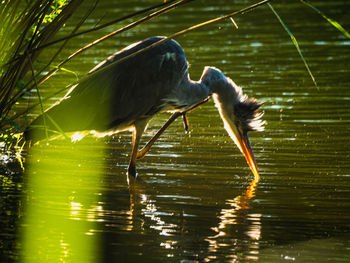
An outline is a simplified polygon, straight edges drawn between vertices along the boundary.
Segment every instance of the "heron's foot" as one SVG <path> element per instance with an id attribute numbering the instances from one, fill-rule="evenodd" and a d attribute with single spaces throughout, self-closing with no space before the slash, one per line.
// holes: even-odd
<path id="1" fill-rule="evenodd" d="M 186 113 L 187 112 L 183 112 L 182 114 L 184 125 L 184 127 L 186 134 L 189 134 L 189 128 L 188 121 Z"/>

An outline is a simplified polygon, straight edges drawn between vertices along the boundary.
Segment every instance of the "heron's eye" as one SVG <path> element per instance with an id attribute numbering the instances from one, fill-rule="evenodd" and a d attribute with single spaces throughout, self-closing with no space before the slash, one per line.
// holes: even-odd
<path id="1" fill-rule="evenodd" d="M 235 121 L 235 125 L 238 130 L 241 134 L 243 134 L 242 123 L 240 119 L 236 116 Z"/>

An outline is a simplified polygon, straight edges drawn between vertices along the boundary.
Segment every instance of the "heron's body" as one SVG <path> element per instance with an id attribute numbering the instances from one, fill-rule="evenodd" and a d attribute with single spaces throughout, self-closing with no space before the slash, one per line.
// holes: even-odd
<path id="1" fill-rule="evenodd" d="M 188 66 L 183 49 L 176 41 L 170 40 L 100 72 L 98 70 L 109 64 L 148 46 L 162 39 L 162 37 L 151 37 L 128 47 L 116 53 L 92 69 L 86 78 L 70 90 L 65 97 L 36 119 L 29 127 L 26 132 L 34 142 L 40 140 L 47 136 L 48 131 L 59 130 L 70 132 L 92 130 L 103 132 L 110 130 L 120 131 L 133 128 L 133 152 L 129 168 L 129 173 L 135 173 L 135 166 L 136 158 L 141 158 L 149 148 L 141 154 L 137 153 L 139 140 L 149 120 L 157 113 L 165 111 L 185 112 L 207 99 L 210 95 L 215 94 L 217 106 L 225 123 L 225 127 L 238 120 L 242 123 L 240 132 L 245 133 L 250 130 L 259 130 L 262 123 L 258 123 L 256 111 L 260 105 L 253 100 L 249 100 L 235 84 L 218 70 L 214 68 L 205 68 L 201 79 L 196 82 L 189 79 Z M 94 71 L 93 77 L 88 76 Z M 242 148 L 238 145 L 242 152 Z"/>
<path id="2" fill-rule="evenodd" d="M 204 86 L 189 80 L 188 75 L 188 65 L 182 48 L 174 41 L 170 41 L 123 62 L 111 68 L 83 81 L 76 86 L 58 103 L 45 113 L 53 118 L 60 128 L 66 132 L 89 130 L 105 131 L 110 129 L 121 130 L 129 129 L 139 121 L 149 119 L 159 112 L 167 110 L 184 110 L 203 100 L 210 95 L 209 90 Z M 113 55 L 92 69 L 90 73 L 158 41 L 160 37 L 152 37 L 140 42 Z M 47 125 L 55 131 L 55 125 L 47 121 Z M 41 122 L 40 117 L 33 125 Z M 188 93 L 196 95 L 190 97 Z"/>

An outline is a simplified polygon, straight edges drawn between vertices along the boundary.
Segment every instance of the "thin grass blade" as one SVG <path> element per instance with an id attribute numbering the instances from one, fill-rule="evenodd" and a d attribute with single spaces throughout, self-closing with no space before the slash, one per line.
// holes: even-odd
<path id="1" fill-rule="evenodd" d="M 51 118 L 48 114 L 44 113 L 45 114 L 45 118 L 46 116 L 52 123 L 62 136 L 68 141 L 70 141 L 69 137 L 68 137 L 62 129 L 53 118 Z"/>
<path id="2" fill-rule="evenodd" d="M 58 68 L 57 66 L 53 67 L 59 69 L 63 71 L 71 74 L 74 75 L 77 81 L 79 80 L 78 74 L 75 72 L 66 68 L 62 67 Z"/>
<path id="3" fill-rule="evenodd" d="M 301 0 L 301 2 L 313 9 L 313 10 L 319 14 L 325 19 L 332 25 L 345 35 L 346 37 L 350 39 L 350 33 L 346 30 L 336 21 L 328 17 L 321 11 L 312 5 L 308 2 Z"/>
<path id="4" fill-rule="evenodd" d="M 275 15 L 279 21 L 290 37 L 298 52 L 309 74 L 315 86 L 318 87 L 317 83 L 306 61 L 306 60 L 303 55 L 298 43 L 296 39 L 285 23 L 283 21 L 276 11 L 270 3 L 267 3 L 270 8 Z"/>

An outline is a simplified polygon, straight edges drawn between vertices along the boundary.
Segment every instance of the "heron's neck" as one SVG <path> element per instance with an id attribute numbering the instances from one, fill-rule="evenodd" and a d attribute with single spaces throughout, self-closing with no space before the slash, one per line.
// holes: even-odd
<path id="1" fill-rule="evenodd" d="M 222 72 L 215 68 L 211 67 L 205 67 L 205 68 L 201 77 L 200 82 L 202 85 L 206 86 L 210 93 L 210 95 L 216 95 L 217 98 L 222 101 L 232 102 L 233 101 L 238 97 L 240 88 L 236 86 L 236 84 L 229 78 L 225 77 L 225 76 Z"/>
<path id="2" fill-rule="evenodd" d="M 236 96 L 235 90 L 230 86 L 228 85 L 223 85 L 219 82 L 211 82 L 201 81 L 201 84 L 207 88 L 209 92 L 209 96 L 213 96 L 215 100 L 215 101 L 219 101 L 222 103 L 227 102 L 233 102 Z"/>
<path id="3" fill-rule="evenodd" d="M 189 80 L 189 87 L 190 93 L 191 93 L 193 98 L 193 102 L 197 103 L 204 100 L 205 99 L 212 95 L 212 93 L 210 89 L 205 84 L 200 81 L 195 81 Z"/>
<path id="4" fill-rule="evenodd" d="M 209 88 L 200 81 L 193 81 L 188 77 L 182 81 L 177 87 L 177 88 L 172 90 L 172 94 L 168 99 L 168 103 L 175 106 L 178 109 L 184 110 L 189 109 L 194 106 L 201 102 L 210 96 L 211 92 Z"/>

